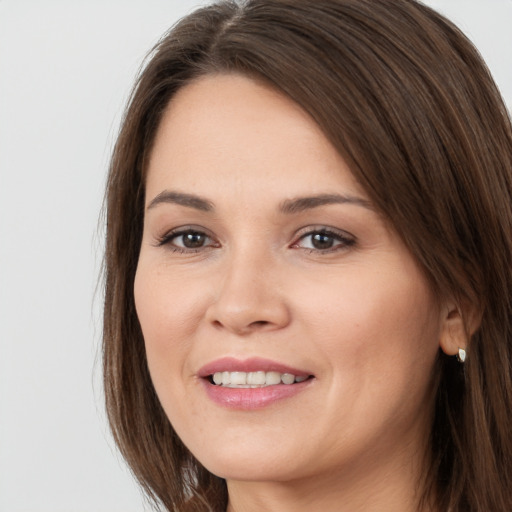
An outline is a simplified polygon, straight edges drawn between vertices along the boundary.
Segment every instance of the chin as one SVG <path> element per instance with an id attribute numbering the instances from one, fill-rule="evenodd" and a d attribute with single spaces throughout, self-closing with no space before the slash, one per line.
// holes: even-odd
<path id="1" fill-rule="evenodd" d="M 298 469 L 291 461 L 293 461 L 293 455 L 285 456 L 282 462 L 278 460 L 264 461 L 260 458 L 249 458 L 245 457 L 241 458 L 236 457 L 228 458 L 224 457 L 207 459 L 206 463 L 200 461 L 206 469 L 215 475 L 226 480 L 254 482 L 268 481 L 281 482 L 297 479 L 307 475 L 299 474 Z"/>
<path id="2" fill-rule="evenodd" d="M 208 446 L 193 446 L 194 443 L 187 445 L 198 461 L 211 473 L 227 480 L 254 481 L 287 481 L 304 475 L 298 474 L 303 472 L 305 467 L 311 468 L 311 463 L 304 464 L 302 459 L 297 456 L 300 451 L 300 446 L 283 446 L 284 442 L 269 434 L 259 443 L 257 437 L 248 435 L 245 439 L 234 440 L 223 442 L 208 440 L 203 440 Z M 282 450 L 275 450 L 281 445 Z"/>

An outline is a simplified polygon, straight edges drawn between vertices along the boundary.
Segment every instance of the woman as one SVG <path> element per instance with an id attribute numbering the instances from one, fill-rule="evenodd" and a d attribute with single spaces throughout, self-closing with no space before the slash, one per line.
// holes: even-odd
<path id="1" fill-rule="evenodd" d="M 512 509 L 511 259 L 512 131 L 508 115 L 489 73 L 475 49 L 454 26 L 426 6 L 410 0 L 252 0 L 242 3 L 225 2 L 193 12 L 170 31 L 156 47 L 134 90 L 113 156 L 107 192 L 106 293 L 104 341 L 104 374 L 108 415 L 117 444 L 148 495 L 169 510 L 251 511 L 262 510 L 504 512 Z"/>

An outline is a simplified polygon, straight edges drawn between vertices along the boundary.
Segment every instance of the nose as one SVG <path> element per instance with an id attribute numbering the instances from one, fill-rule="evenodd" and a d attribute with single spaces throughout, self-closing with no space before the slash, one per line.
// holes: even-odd
<path id="1" fill-rule="evenodd" d="M 255 255 L 241 254 L 226 261 L 217 281 L 218 285 L 213 298 L 206 312 L 206 320 L 217 328 L 221 328 L 238 335 L 247 335 L 257 332 L 266 332 L 281 329 L 289 324 L 291 316 L 279 274 L 279 267 L 268 257 L 259 257 Z"/>

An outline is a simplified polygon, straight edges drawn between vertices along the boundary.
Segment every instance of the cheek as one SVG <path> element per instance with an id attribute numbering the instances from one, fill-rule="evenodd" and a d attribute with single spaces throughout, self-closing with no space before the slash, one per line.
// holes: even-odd
<path id="1" fill-rule="evenodd" d="M 418 393 L 422 393 L 421 388 L 428 388 L 434 362 L 439 348 L 440 325 L 437 303 L 425 279 L 412 263 L 400 261 L 401 271 L 389 266 L 386 273 L 367 268 L 353 268 L 337 280 L 326 280 L 320 295 L 318 283 L 311 283 L 310 287 L 317 286 L 317 297 L 322 297 L 321 301 L 307 301 L 313 294 L 304 289 L 300 306 L 307 321 L 303 327 L 308 339 L 317 340 L 317 348 L 330 363 L 333 378 L 339 387 L 349 391 L 348 396 L 365 398 L 380 397 L 380 401 L 402 397 L 417 388 Z"/>
<path id="2" fill-rule="evenodd" d="M 167 379 L 166 375 L 180 375 L 184 372 L 183 363 L 191 347 L 194 331 L 200 318 L 202 309 L 201 296 L 193 287 L 189 287 L 184 284 L 182 279 L 170 279 L 167 272 L 159 270 L 156 265 L 150 265 L 141 260 L 137 270 L 134 286 L 134 295 L 137 314 L 141 327 L 144 339 L 149 368 L 157 391 L 161 380 Z M 174 372 L 168 372 L 171 365 Z"/>
<path id="3" fill-rule="evenodd" d="M 411 265 L 407 272 L 392 272 L 374 275 L 369 282 L 369 290 L 365 297 L 354 295 L 349 314 L 360 319 L 355 328 L 356 341 L 353 345 L 357 351 L 353 356 L 358 365 L 359 375 L 364 376 L 359 383 L 362 400 L 360 405 L 367 411 L 375 410 L 377 417 L 381 415 L 394 428 L 410 425 L 414 418 L 421 417 L 430 407 L 430 394 L 433 369 L 439 346 L 439 318 L 437 304 L 423 276 Z"/>
<path id="4" fill-rule="evenodd" d="M 406 336 L 409 340 L 405 347 L 410 347 L 425 338 L 432 338 L 432 334 L 438 330 L 439 317 L 435 300 L 426 281 L 414 265 L 403 262 L 405 269 L 398 271 L 388 265 L 385 272 L 379 272 L 378 268 L 359 267 L 355 266 L 344 272 L 332 272 L 322 280 L 318 279 L 308 281 L 296 279 L 295 283 L 303 283 L 292 292 L 296 307 L 303 312 L 300 316 L 307 317 L 309 326 L 313 332 L 324 332 L 326 336 L 325 341 L 333 348 L 344 344 L 343 339 L 355 349 L 384 344 L 402 344 Z"/>
<path id="5" fill-rule="evenodd" d="M 194 287 L 189 287 L 183 284 L 183 279 L 169 277 L 169 272 L 158 268 L 157 264 L 150 264 L 141 259 L 137 270 L 134 286 L 134 294 L 136 309 L 143 334 L 149 371 L 156 392 L 169 420 L 186 431 L 192 427 L 187 421 L 197 424 L 196 429 L 202 430 L 201 423 L 194 420 L 198 413 L 182 398 L 188 395 L 186 388 L 187 382 L 190 382 L 191 369 L 186 365 L 193 346 L 194 334 L 202 307 L 200 300 L 201 296 Z M 179 422 L 185 418 L 184 426 Z"/>
<path id="6" fill-rule="evenodd" d="M 177 272 L 171 273 L 154 265 L 141 261 L 139 265 L 135 276 L 134 291 L 135 302 L 137 314 L 145 336 L 150 343 L 167 340 L 166 344 L 175 339 L 175 335 L 192 328 L 202 309 L 202 294 L 198 292 L 197 288 L 192 286 L 179 276 Z"/>

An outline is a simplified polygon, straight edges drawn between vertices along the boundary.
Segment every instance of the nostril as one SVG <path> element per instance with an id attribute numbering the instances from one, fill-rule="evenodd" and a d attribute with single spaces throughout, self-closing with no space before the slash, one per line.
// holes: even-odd
<path id="1" fill-rule="evenodd" d="M 251 327 L 263 327 L 269 324 L 269 322 L 267 321 L 255 321 L 250 324 Z"/>
<path id="2" fill-rule="evenodd" d="M 225 323 L 221 320 L 213 320 L 212 323 L 213 327 L 217 329 L 222 329 L 226 328 L 231 331 L 235 332 L 239 334 L 248 334 L 262 330 L 264 330 L 269 327 L 273 325 L 272 322 L 262 320 L 239 324 L 232 320 Z"/>

